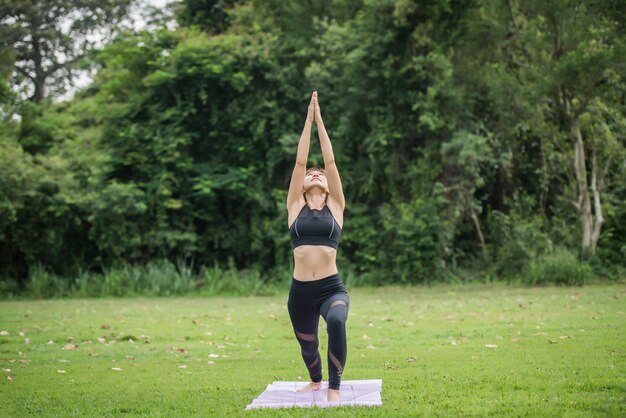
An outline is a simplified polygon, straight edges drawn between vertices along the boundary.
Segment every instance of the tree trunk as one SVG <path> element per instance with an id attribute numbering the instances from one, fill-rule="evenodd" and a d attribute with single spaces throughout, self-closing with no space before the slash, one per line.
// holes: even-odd
<path id="1" fill-rule="evenodd" d="M 592 256 L 596 254 L 597 243 L 599 239 L 602 226 L 604 221 L 603 217 L 600 196 L 601 198 L 601 186 L 598 180 L 598 173 L 596 152 L 593 148 L 592 155 L 592 178 L 591 187 L 594 199 L 595 221 L 591 238 L 591 243 L 590 252 Z"/>
<path id="2" fill-rule="evenodd" d="M 45 87 L 46 75 L 42 66 L 43 58 L 40 48 L 39 42 L 39 38 L 33 36 L 32 46 L 33 44 L 33 53 L 34 75 L 34 79 L 35 89 L 33 94 L 32 99 L 35 103 L 40 103 L 45 97 Z"/>
<path id="3" fill-rule="evenodd" d="M 578 204 L 577 208 L 582 221 L 582 251 L 584 255 L 591 255 L 591 242 L 593 222 L 590 197 L 586 170 L 584 145 L 580 128 L 580 122 L 577 116 L 570 120 L 570 127 L 572 136 L 574 140 L 575 156 L 575 171 L 578 188 Z"/>
<path id="4" fill-rule="evenodd" d="M 483 256 L 483 259 L 487 260 L 487 252 L 484 238 L 478 217 L 477 216 L 471 203 L 470 201 L 469 205 L 470 209 L 470 214 L 476 229 L 478 237 L 479 237 L 480 244 Z"/>
<path id="5" fill-rule="evenodd" d="M 46 96 L 45 85 L 45 78 L 42 76 L 38 75 L 36 79 L 35 80 L 35 89 L 33 97 L 33 101 L 36 103 L 40 103 L 45 97 Z"/>

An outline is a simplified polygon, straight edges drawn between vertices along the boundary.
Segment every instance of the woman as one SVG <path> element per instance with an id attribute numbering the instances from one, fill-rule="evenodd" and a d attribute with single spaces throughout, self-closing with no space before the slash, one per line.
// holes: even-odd
<path id="1" fill-rule="evenodd" d="M 288 301 L 288 308 L 295 335 L 301 347 L 302 356 L 312 381 L 299 391 L 319 390 L 321 386 L 322 368 L 317 331 L 320 314 L 326 322 L 329 341 L 328 346 L 329 389 L 327 400 L 340 401 L 340 382 L 346 361 L 347 349 L 345 323 L 347 319 L 350 300 L 336 268 L 336 256 L 343 223 L 343 214 L 345 203 L 342 187 L 330 140 L 324 126 L 317 98 L 317 92 L 313 92 L 304 128 L 299 142 L 295 167 L 293 171 L 287 200 L 288 220 L 295 264 Z M 306 170 L 310 141 L 310 131 L 314 122 L 317 127 L 326 170 L 314 167 Z"/>

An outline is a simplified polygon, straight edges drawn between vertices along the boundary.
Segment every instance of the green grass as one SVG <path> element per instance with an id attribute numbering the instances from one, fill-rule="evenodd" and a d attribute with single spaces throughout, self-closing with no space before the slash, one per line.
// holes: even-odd
<path id="1" fill-rule="evenodd" d="M 124 414 L 154 416 L 329 416 L 432 416 L 488 416 L 626 416 L 626 397 L 626 285 L 618 284 L 568 288 L 518 288 L 496 285 L 366 288 L 350 289 L 351 305 L 348 321 L 348 356 L 344 380 L 383 378 L 382 408 L 293 409 L 243 411 L 272 381 L 308 379 L 286 310 L 287 295 L 263 297 L 80 299 L 0 302 L 0 329 L 10 333 L 0 337 L 0 360 L 4 369 L 0 388 L 0 416 L 99 416 Z M 324 373 L 327 378 L 325 323 L 319 322 Z M 77 349 L 62 349 L 73 336 Z"/>

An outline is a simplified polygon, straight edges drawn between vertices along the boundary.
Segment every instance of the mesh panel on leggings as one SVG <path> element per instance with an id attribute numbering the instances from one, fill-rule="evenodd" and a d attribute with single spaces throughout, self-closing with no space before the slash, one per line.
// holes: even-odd
<path id="1" fill-rule="evenodd" d="M 342 300 L 337 300 L 333 302 L 332 302 L 329 308 L 329 309 L 333 307 L 333 306 L 340 305 L 346 305 L 346 302 Z"/>
<path id="2" fill-rule="evenodd" d="M 304 341 L 315 341 L 316 339 L 316 338 L 315 334 L 307 334 L 296 331 L 295 332 L 297 337 Z"/>
<path id="3" fill-rule="evenodd" d="M 337 375 L 340 377 L 342 375 L 343 371 L 341 364 L 339 361 L 329 349 L 329 355 L 331 360 L 337 369 Z"/>

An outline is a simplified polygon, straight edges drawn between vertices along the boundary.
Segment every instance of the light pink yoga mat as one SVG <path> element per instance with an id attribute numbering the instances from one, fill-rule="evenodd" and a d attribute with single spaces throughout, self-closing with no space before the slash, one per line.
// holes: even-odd
<path id="1" fill-rule="evenodd" d="M 341 398 L 339 402 L 327 402 L 327 398 L 328 382 L 322 382 L 322 387 L 319 391 L 299 392 L 295 392 L 299 388 L 304 386 L 309 382 L 274 382 L 268 385 L 264 392 L 263 392 L 246 407 L 246 410 L 257 408 L 277 408 L 300 407 L 328 407 L 345 406 L 349 405 L 354 406 L 381 406 L 382 379 L 374 379 L 370 380 L 350 380 L 342 381 L 340 390 Z"/>

